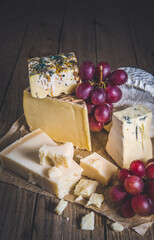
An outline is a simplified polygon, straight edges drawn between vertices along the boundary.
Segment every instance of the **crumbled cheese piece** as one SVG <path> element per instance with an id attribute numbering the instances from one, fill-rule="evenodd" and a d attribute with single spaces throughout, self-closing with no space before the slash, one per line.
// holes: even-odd
<path id="1" fill-rule="evenodd" d="M 82 216 L 81 225 L 81 229 L 84 230 L 94 230 L 94 212 L 92 212 L 88 214 L 83 217 Z"/>
<path id="2" fill-rule="evenodd" d="M 124 230 L 124 227 L 120 224 L 116 222 L 111 224 L 111 228 L 115 231 L 120 232 Z"/>
<path id="3" fill-rule="evenodd" d="M 75 187 L 74 194 L 79 196 L 80 194 L 83 197 L 88 198 L 90 198 L 88 197 L 92 194 L 91 193 L 95 192 L 96 189 L 98 185 L 98 182 L 92 180 L 82 179 L 81 179 L 77 185 Z"/>
<path id="4" fill-rule="evenodd" d="M 82 200 L 83 200 L 83 198 L 80 194 L 75 200 L 76 202 Z"/>
<path id="5" fill-rule="evenodd" d="M 55 167 L 51 167 L 48 171 L 49 178 L 51 178 L 58 177 L 62 175 L 62 173 L 59 168 L 58 168 L 54 166 Z"/>
<path id="6" fill-rule="evenodd" d="M 58 215 L 62 215 L 61 214 L 67 206 L 68 204 L 68 202 L 62 199 L 60 201 L 54 210 L 54 212 L 58 214 Z"/>
<path id="7" fill-rule="evenodd" d="M 87 206 L 92 204 L 93 205 L 94 205 L 99 208 L 100 208 L 102 203 L 104 200 L 104 196 L 101 194 L 96 193 L 92 193 L 89 199 L 89 200 L 86 205 L 87 205 Z"/>

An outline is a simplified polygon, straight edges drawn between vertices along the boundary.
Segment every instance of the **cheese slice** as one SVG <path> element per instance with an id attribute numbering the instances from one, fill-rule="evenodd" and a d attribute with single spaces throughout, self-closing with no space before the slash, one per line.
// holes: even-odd
<path id="1" fill-rule="evenodd" d="M 91 193 L 95 192 L 98 185 L 98 182 L 91 180 L 85 179 L 81 179 L 77 185 L 76 185 L 74 190 L 74 194 L 79 196 L 80 194 L 83 197 L 88 198 L 90 198 L 88 197 L 92 194 Z"/>
<path id="2" fill-rule="evenodd" d="M 54 212 L 58 214 L 59 215 L 61 215 L 65 208 L 67 207 L 68 203 L 68 202 L 62 199 L 61 199 L 54 210 Z"/>
<path id="3" fill-rule="evenodd" d="M 152 114 L 149 110 L 140 105 L 136 106 L 130 107 L 118 112 L 113 113 L 112 121 L 113 125 L 109 134 L 108 141 L 106 146 L 106 150 L 108 153 L 115 161 L 120 167 L 129 168 L 130 164 L 133 160 L 139 159 L 145 161 L 152 158 L 152 145 L 151 140 L 149 136 Z"/>
<path id="4" fill-rule="evenodd" d="M 107 185 L 109 181 L 109 180 L 114 173 L 117 169 L 117 167 L 113 164 L 95 152 L 94 153 L 80 160 L 80 166 L 84 169 L 83 174 L 84 175 L 88 177 L 96 180 L 100 183 L 104 185 Z"/>
<path id="5" fill-rule="evenodd" d="M 79 70 L 77 63 L 77 60 L 74 53 L 69 53 L 67 54 L 60 54 L 56 56 L 52 56 L 42 57 L 41 58 L 37 57 L 29 59 L 28 60 L 29 79 L 31 92 L 32 96 L 38 98 L 44 98 L 47 96 L 58 96 L 62 93 L 69 94 L 73 93 L 78 83 L 80 83 Z"/>
<path id="6" fill-rule="evenodd" d="M 25 178 L 30 182 L 34 184 L 38 184 L 45 189 L 61 198 L 68 194 L 70 190 L 71 190 L 81 177 L 81 174 L 83 170 L 73 159 L 72 162 L 71 167 L 68 168 L 63 166 L 59 166 L 59 170 L 62 174 L 59 176 L 54 176 L 50 178 L 48 176 L 48 172 L 51 167 L 50 165 L 44 166 L 40 165 L 39 155 L 39 151 L 40 147 L 44 144 L 52 146 L 57 144 L 53 141 L 43 132 L 41 130 L 37 130 L 29 134 L 28 134 L 19 140 L 15 142 L 1 152 L 0 155 L 2 167 L 12 171 L 17 174 Z"/>
<path id="7" fill-rule="evenodd" d="M 94 212 L 90 212 L 92 213 L 86 214 L 83 218 L 82 216 L 81 225 L 81 229 L 84 230 L 94 230 Z"/>
<path id="8" fill-rule="evenodd" d="M 28 124 L 31 131 L 37 130 L 35 129 L 40 128 L 45 132 L 54 140 L 60 142 L 72 142 L 74 146 L 76 146 L 82 149 L 91 150 L 91 143 L 89 126 L 88 115 L 86 104 L 83 100 L 79 99 L 72 95 L 63 95 L 59 97 L 55 98 L 47 97 L 43 99 L 32 98 L 30 91 L 27 88 L 24 92 L 23 103 L 24 113 Z"/>
<path id="9" fill-rule="evenodd" d="M 104 200 L 104 196 L 101 194 L 96 193 L 92 193 L 89 199 L 89 200 L 86 205 L 88 206 L 89 205 L 94 205 L 99 208 L 100 208 L 102 203 Z"/>
<path id="10" fill-rule="evenodd" d="M 68 167 L 70 167 L 71 166 L 71 162 L 73 158 L 74 152 L 73 144 L 69 142 L 68 142 L 64 144 L 59 146 L 51 146 L 43 145 L 40 149 L 39 151 L 40 163 L 42 165 L 50 164 L 51 162 L 51 165 L 56 165 L 54 166 L 62 165 Z"/>

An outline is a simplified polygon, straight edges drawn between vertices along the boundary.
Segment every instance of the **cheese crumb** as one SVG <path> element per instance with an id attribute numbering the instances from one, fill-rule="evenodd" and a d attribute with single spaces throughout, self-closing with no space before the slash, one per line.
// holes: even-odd
<path id="1" fill-rule="evenodd" d="M 94 230 L 94 212 L 92 212 L 88 214 L 83 217 L 82 216 L 81 225 L 81 229 L 84 230 Z"/>
<path id="2" fill-rule="evenodd" d="M 116 222 L 111 224 L 111 228 L 115 231 L 120 232 L 124 230 L 124 227 L 120 224 Z"/>
<path id="3" fill-rule="evenodd" d="M 92 204 L 93 205 L 94 205 L 99 208 L 100 208 L 102 203 L 104 200 L 104 196 L 101 194 L 96 193 L 92 193 L 89 199 L 89 200 L 86 205 L 87 205 L 87 206 Z"/>
<path id="4" fill-rule="evenodd" d="M 58 215 L 62 215 L 61 214 L 67 206 L 68 204 L 68 202 L 63 200 L 62 198 L 54 210 L 54 212 L 58 214 Z"/>
<path id="5" fill-rule="evenodd" d="M 82 200 L 83 200 L 83 198 L 80 194 L 75 200 L 76 202 Z"/>
<path id="6" fill-rule="evenodd" d="M 88 197 L 92 194 L 91 193 L 95 192 L 96 189 L 98 185 L 98 182 L 92 180 L 82 179 L 81 179 L 77 185 L 75 187 L 74 194 L 79 196 L 80 194 L 83 197 L 88 198 L 90 198 Z"/>

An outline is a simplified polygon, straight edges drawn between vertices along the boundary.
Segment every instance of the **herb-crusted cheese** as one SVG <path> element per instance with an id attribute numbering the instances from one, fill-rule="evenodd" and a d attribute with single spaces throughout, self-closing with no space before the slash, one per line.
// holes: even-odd
<path id="1" fill-rule="evenodd" d="M 152 157 L 152 145 L 151 140 L 149 136 L 152 114 L 149 110 L 140 105 L 136 106 L 130 107 L 124 110 L 114 113 L 112 120 L 113 124 L 111 130 L 109 134 L 108 141 L 106 147 L 108 153 L 115 161 L 121 167 L 129 168 L 130 164 L 133 160 L 140 159 L 145 161 Z"/>
<path id="2" fill-rule="evenodd" d="M 49 96 L 59 96 L 61 93 L 70 94 L 74 92 L 75 88 L 80 81 L 79 73 L 79 69 L 77 64 L 77 60 L 74 54 L 75 53 L 69 53 L 67 54 L 60 54 L 56 56 L 38 57 L 32 58 L 28 60 L 29 77 L 31 93 L 33 97 L 40 98 L 44 98 L 48 95 Z"/>

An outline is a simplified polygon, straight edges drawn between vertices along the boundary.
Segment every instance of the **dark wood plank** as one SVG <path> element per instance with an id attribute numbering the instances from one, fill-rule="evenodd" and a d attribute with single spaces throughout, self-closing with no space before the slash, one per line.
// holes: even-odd
<path id="1" fill-rule="evenodd" d="M 33 214 L 35 206 L 36 198 L 36 194 L 28 191 L 8 184 L 2 183 L 0 181 L 0 235 L 0 239 L 11 240 L 9 239 L 14 240 L 23 239 L 27 240 L 31 238 L 31 233 L 33 225 Z"/>
<path id="2" fill-rule="evenodd" d="M 51 54 L 56 54 L 58 50 L 59 40 L 59 36 L 61 28 L 63 16 L 64 8 L 64 1 L 59 5 L 57 1 L 53 6 L 52 1 L 48 0 L 45 4 L 42 4 L 42 1 L 37 1 L 33 11 L 33 13 L 29 23 L 28 28 L 25 34 L 19 56 L 16 65 L 16 67 L 10 82 L 10 85 L 6 94 L 4 103 L 1 110 L 1 123 L 0 136 L 4 135 L 5 132 L 9 130 L 10 127 L 17 118 L 22 114 L 23 110 L 22 103 L 23 95 L 23 91 L 29 84 L 28 75 L 27 58 L 34 56 L 43 56 Z"/>
<path id="3" fill-rule="evenodd" d="M 34 0 L 30 1 L 31 0 L 23 1 L 18 0 L 12 1 L 8 0 L 6 1 L 2 1 L 0 4 L 0 53 L 1 51 L 0 58 L 0 70 L 1 82 L 0 87 L 1 85 L 0 104 L 0 109 L 1 109 L 3 101 L 4 101 L 5 95 L 10 83 L 10 81 L 14 72 L 15 68 L 23 41 L 25 32 L 26 30 L 29 19 L 30 14 L 32 10 Z M 3 117 L 1 120 L 3 121 Z"/>

